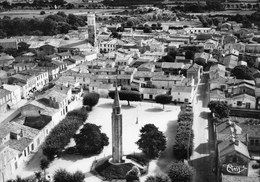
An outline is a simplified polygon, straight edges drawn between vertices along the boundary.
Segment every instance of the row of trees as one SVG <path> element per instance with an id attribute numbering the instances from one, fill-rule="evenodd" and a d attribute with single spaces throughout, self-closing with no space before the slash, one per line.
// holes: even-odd
<path id="1" fill-rule="evenodd" d="M 185 159 L 189 159 L 192 154 L 193 150 L 193 146 L 194 134 L 192 129 L 193 121 L 193 113 L 191 108 L 190 107 L 192 106 L 184 106 L 186 107 L 182 107 L 180 113 L 179 112 L 177 123 L 178 121 L 178 126 L 177 133 L 175 138 L 175 142 L 173 146 L 173 152 L 176 159 L 182 161 Z"/>
<path id="2" fill-rule="evenodd" d="M 63 34 L 68 33 L 69 30 L 74 29 L 76 30 L 79 26 L 84 26 L 86 25 L 87 17 L 85 16 L 78 16 L 71 14 L 67 15 L 63 12 L 58 12 L 57 14 L 51 15 L 48 16 L 43 19 L 33 18 L 18 18 L 10 19 L 12 18 L 6 16 L 0 19 L 0 38 L 12 36 L 34 35 L 38 36 L 45 35 L 50 35 Z"/>
<path id="3" fill-rule="evenodd" d="M 75 133 L 88 117 L 88 112 L 84 109 L 79 109 L 77 110 L 69 111 L 65 119 L 63 119 L 60 123 L 55 126 L 47 137 L 45 141 L 42 149 L 44 154 L 49 160 L 53 160 L 55 155 L 56 155 L 60 154 L 66 145 L 68 144 Z"/>
<path id="4" fill-rule="evenodd" d="M 84 182 L 85 176 L 83 172 L 79 171 L 77 171 L 73 173 L 66 171 L 68 170 L 63 169 L 59 169 L 55 171 L 53 175 L 53 181 L 56 182 Z M 18 176 L 17 175 L 16 179 L 8 180 L 7 182 L 42 182 L 47 182 L 47 180 L 41 176 L 41 174 L 37 172 L 35 172 L 35 175 L 27 178 L 22 178 Z"/>

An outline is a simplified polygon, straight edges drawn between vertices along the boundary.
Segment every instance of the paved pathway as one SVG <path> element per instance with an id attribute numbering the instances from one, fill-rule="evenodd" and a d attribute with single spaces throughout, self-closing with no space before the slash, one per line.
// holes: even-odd
<path id="1" fill-rule="evenodd" d="M 206 76 L 204 76 L 202 80 L 202 84 L 201 82 L 198 87 L 197 95 L 194 100 L 193 104 L 194 112 L 194 122 L 193 126 L 194 134 L 194 151 L 189 162 L 196 170 L 196 182 L 207 182 L 209 181 L 214 182 L 214 178 L 212 179 L 211 180 L 212 167 L 209 141 L 211 141 L 211 135 L 209 135 L 211 127 L 209 127 L 208 122 L 209 110 L 207 107 L 207 105 L 209 101 L 209 93 L 208 80 Z"/>

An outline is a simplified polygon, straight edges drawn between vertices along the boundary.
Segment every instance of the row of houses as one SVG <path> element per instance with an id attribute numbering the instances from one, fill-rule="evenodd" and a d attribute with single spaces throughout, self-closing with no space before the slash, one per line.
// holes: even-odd
<path id="1" fill-rule="evenodd" d="M 260 150 L 260 139 L 259 135 L 260 127 L 256 125 L 239 124 L 236 122 L 228 120 L 220 124 L 215 127 L 215 131 L 217 160 L 217 169 L 218 179 L 223 182 L 236 181 L 234 180 L 243 181 L 250 181 L 254 182 L 259 180 L 257 173 L 257 169 L 253 169 L 252 165 L 256 163 L 252 155 L 257 154 Z"/>
<path id="2" fill-rule="evenodd" d="M 43 94 L 39 95 L 32 101 L 30 101 L 22 105 L 17 108 L 17 105 L 13 106 L 10 106 L 9 110 L 5 114 L 6 116 L 0 124 L 0 181 L 4 182 L 14 176 L 21 165 L 28 160 L 28 158 L 32 152 L 36 152 L 41 144 L 45 141 L 45 139 L 51 131 L 66 115 L 69 111 L 75 108 L 82 94 L 82 89 L 79 87 L 66 87 L 62 85 L 57 85 L 48 90 Z M 0 89 L 1 95 L 1 101 L 5 101 L 4 97 L 12 102 L 13 96 L 11 92 L 2 92 L 8 89 Z M 17 87 L 12 85 L 3 85 L 4 88 Z M 7 115 L 9 111 L 12 115 Z"/>

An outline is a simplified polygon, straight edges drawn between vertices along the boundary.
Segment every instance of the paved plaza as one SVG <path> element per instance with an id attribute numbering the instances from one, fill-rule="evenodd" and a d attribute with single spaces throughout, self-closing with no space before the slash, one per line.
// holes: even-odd
<path id="1" fill-rule="evenodd" d="M 165 171 L 167 166 L 172 160 L 172 147 L 177 127 L 176 120 L 181 107 L 173 105 L 165 105 L 164 111 L 162 105 L 151 102 L 131 102 L 131 106 L 128 106 L 126 101 L 121 101 L 123 120 L 123 150 L 124 154 L 129 154 L 135 152 L 140 152 L 140 151 L 135 143 L 139 138 L 140 130 L 142 126 L 149 123 L 154 124 L 159 128 L 159 130 L 164 132 L 167 137 L 167 149 L 164 151 L 159 159 L 151 161 L 150 164 L 148 175 L 166 172 Z M 89 158 L 75 155 L 70 155 L 55 159 L 47 170 L 47 173 L 53 174 L 58 168 L 64 168 L 71 172 L 79 170 L 86 174 L 86 181 L 96 182 L 101 180 L 92 175 L 89 171 L 92 163 L 95 160 L 112 154 L 111 139 L 111 116 L 113 99 L 105 99 L 101 98 L 97 106 L 93 108 L 93 111 L 89 113 L 89 117 L 87 122 L 102 126 L 102 132 L 106 133 L 109 138 L 110 146 L 105 147 L 102 153 L 98 155 Z M 34 174 L 34 172 L 40 170 L 39 164 L 41 159 L 43 158 L 41 151 L 39 151 L 17 174 L 22 177 L 26 177 Z M 140 181 L 144 181 L 145 177 L 142 177 Z M 69 145 L 73 145 L 73 140 Z M 80 107 L 81 103 L 77 106 Z"/>

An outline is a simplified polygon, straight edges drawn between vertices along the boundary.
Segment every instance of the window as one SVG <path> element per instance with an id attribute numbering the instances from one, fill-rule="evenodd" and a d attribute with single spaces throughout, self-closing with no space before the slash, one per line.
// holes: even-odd
<path id="1" fill-rule="evenodd" d="M 180 95 L 180 93 L 177 94 Z"/>
<path id="2" fill-rule="evenodd" d="M 189 101 L 189 99 L 185 98 L 184 101 L 186 103 L 190 102 Z"/>
<path id="3" fill-rule="evenodd" d="M 254 140 L 252 138 L 250 141 L 250 145 L 254 145 Z"/>
<path id="4" fill-rule="evenodd" d="M 242 106 L 242 102 L 241 101 L 237 101 L 237 106 Z"/>
<path id="5" fill-rule="evenodd" d="M 233 157 L 232 160 L 233 163 L 237 163 L 237 157 Z"/>
<path id="6" fill-rule="evenodd" d="M 259 146 L 259 140 L 256 139 L 255 142 L 255 146 Z"/>

